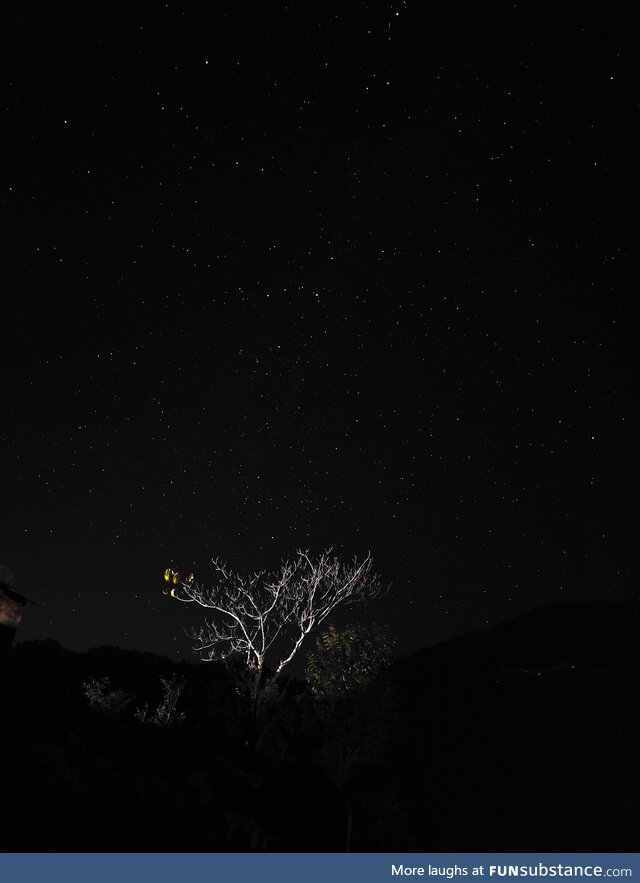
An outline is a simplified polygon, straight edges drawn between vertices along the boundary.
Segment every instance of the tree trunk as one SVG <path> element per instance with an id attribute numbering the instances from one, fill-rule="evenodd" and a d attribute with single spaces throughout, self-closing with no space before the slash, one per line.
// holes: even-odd
<path id="1" fill-rule="evenodd" d="M 351 803 L 347 795 L 345 793 L 345 802 L 347 810 L 347 827 L 346 846 L 345 851 L 349 854 L 351 847 L 351 839 L 352 831 L 353 813 Z"/>

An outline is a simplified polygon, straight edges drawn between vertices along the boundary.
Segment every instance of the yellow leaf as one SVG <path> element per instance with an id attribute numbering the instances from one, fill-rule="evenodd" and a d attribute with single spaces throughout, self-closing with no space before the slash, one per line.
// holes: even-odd
<path id="1" fill-rule="evenodd" d="M 175 590 L 173 587 L 170 591 L 170 596 L 172 597 L 176 597 Z"/>
<path id="2" fill-rule="evenodd" d="M 187 577 L 187 581 L 188 583 L 192 583 L 194 579 L 195 578 L 193 573 L 190 573 Z"/>
<path id="3" fill-rule="evenodd" d="M 180 576 L 179 572 L 174 572 L 172 578 L 172 580 L 174 584 L 178 584 L 179 580 L 180 580 Z"/>
<path id="4" fill-rule="evenodd" d="M 167 582 L 171 582 L 172 572 L 171 568 L 167 568 L 164 573 L 164 580 Z"/>

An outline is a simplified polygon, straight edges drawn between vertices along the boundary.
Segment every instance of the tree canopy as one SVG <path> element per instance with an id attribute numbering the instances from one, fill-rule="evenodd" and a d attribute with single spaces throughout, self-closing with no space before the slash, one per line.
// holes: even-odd
<path id="1" fill-rule="evenodd" d="M 293 660 L 308 635 L 322 623 L 338 606 L 368 601 L 379 596 L 382 590 L 380 580 L 372 571 L 373 560 L 369 552 L 360 562 L 357 558 L 346 564 L 329 549 L 312 559 L 307 551 L 299 550 L 294 558 L 283 563 L 277 571 L 271 574 L 263 571 L 244 576 L 231 570 L 217 558 L 212 561 L 213 569 L 210 582 L 190 574 L 185 578 L 171 568 L 167 568 L 164 575 L 169 596 L 183 603 L 195 603 L 210 613 L 203 624 L 190 633 L 195 642 L 194 649 L 204 660 L 219 660 L 231 657 L 240 658 L 252 675 L 252 698 L 256 698 L 259 692 L 262 672 L 267 662 L 272 672 L 269 681 L 273 683 Z"/>

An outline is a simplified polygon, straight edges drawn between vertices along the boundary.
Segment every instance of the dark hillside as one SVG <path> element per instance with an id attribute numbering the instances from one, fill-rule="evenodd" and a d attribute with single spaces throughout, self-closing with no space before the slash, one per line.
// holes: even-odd
<path id="1" fill-rule="evenodd" d="M 640 769 L 636 748 L 640 734 L 640 716 L 635 698 L 640 674 L 637 639 L 640 622 L 640 602 L 555 604 L 539 609 L 487 631 L 466 635 L 398 661 L 394 670 L 394 684 L 402 715 L 389 760 L 408 802 L 399 848 L 416 848 L 423 837 L 437 850 L 584 850 L 588 848 L 634 849 L 638 846 Z"/>
<path id="2" fill-rule="evenodd" d="M 329 706 L 316 703 L 302 682 L 291 681 L 257 727 L 249 721 L 240 683 L 231 672 L 219 665 L 175 663 L 162 657 L 103 646 L 78 655 L 51 641 L 18 644 L 2 659 L 2 849 L 16 851 L 246 851 L 341 851 L 413 851 L 635 851 L 640 827 L 640 718 L 637 695 L 640 667 L 637 650 L 640 603 L 554 603 L 486 631 L 469 634 L 396 660 L 388 675 Z M 181 685 L 175 714 L 169 721 L 152 718 L 164 699 L 163 684 Z M 86 683 L 101 684 L 90 703 L 82 686 Z"/>

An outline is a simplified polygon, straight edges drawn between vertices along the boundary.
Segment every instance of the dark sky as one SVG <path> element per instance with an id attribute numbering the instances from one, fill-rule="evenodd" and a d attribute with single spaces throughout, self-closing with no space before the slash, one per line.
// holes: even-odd
<path id="1" fill-rule="evenodd" d="M 301 546 L 317 553 L 329 545 L 348 558 L 370 552 L 391 593 L 362 616 L 390 625 L 403 653 L 557 599 L 637 595 L 637 462 L 631 407 L 637 388 L 637 171 L 633 157 L 638 104 L 630 23 L 608 4 L 447 3 L 401 2 L 227 2 L 7 4 L 4 14 L 3 182 L 2 357 L 1 561 L 15 572 L 15 586 L 41 605 L 28 610 L 20 638 L 53 638 L 74 649 L 107 644 L 192 658 L 182 626 L 201 617 L 163 596 L 162 572 L 168 564 L 204 577 L 214 555 L 238 570 L 271 569 Z"/>

